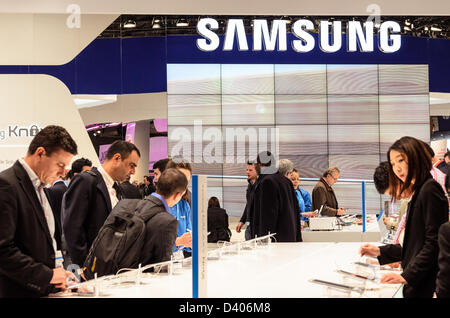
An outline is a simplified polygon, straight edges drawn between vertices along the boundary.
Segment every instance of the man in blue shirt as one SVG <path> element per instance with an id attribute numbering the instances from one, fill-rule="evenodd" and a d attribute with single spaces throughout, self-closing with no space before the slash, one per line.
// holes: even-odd
<path id="1" fill-rule="evenodd" d="M 145 241 L 140 258 L 139 262 L 144 265 L 157 263 L 170 260 L 173 251 L 173 247 L 176 240 L 181 240 L 181 245 L 188 244 L 181 238 L 177 238 L 177 233 L 178 223 L 174 216 L 170 214 L 170 208 L 174 206 L 179 202 L 186 191 L 188 182 L 184 175 L 176 169 L 166 169 L 159 177 L 158 187 L 157 191 L 148 196 L 144 200 L 148 203 L 146 206 L 146 213 L 155 213 L 155 216 L 150 219 L 146 224 L 146 232 Z"/>
<path id="2" fill-rule="evenodd" d="M 177 251 L 181 247 L 183 247 L 183 252 L 185 257 L 189 257 L 192 252 L 192 237 L 191 208 L 189 194 L 188 189 L 180 201 L 175 205 L 170 208 L 170 213 L 177 219 L 178 223 L 177 238 L 175 244 L 174 251 Z M 183 160 L 174 160 L 169 160 L 165 168 L 166 169 L 174 168 L 178 170 L 184 174 L 189 182 L 191 178 L 192 174 L 192 169 L 191 165 L 187 162 Z"/>

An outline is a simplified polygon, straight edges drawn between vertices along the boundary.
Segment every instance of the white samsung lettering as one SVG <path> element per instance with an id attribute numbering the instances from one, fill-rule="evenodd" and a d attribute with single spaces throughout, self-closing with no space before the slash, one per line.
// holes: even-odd
<path id="1" fill-rule="evenodd" d="M 242 19 L 230 19 L 227 25 L 224 45 L 223 50 L 225 51 L 229 51 L 233 49 L 233 45 L 236 32 L 237 32 L 238 46 L 240 51 L 247 51 L 248 47 L 244 24 Z"/>
<path id="2" fill-rule="evenodd" d="M 293 48 L 296 52 L 308 52 L 314 49 L 315 43 L 314 37 L 304 30 L 313 30 L 314 26 L 313 22 L 308 20 L 298 20 L 293 24 L 292 31 L 295 36 L 301 40 L 293 40 L 292 44 Z"/>
<path id="3" fill-rule="evenodd" d="M 330 53 L 336 52 L 341 49 L 342 43 L 342 21 L 332 21 L 332 30 L 331 34 L 333 38 L 332 44 L 329 43 L 329 25 L 328 21 L 320 21 L 319 31 L 320 43 L 320 49 L 325 52 Z"/>
<path id="4" fill-rule="evenodd" d="M 401 46 L 401 38 L 400 34 L 390 34 L 390 30 L 396 33 L 400 33 L 401 29 L 400 25 L 396 22 L 392 21 L 386 21 L 381 24 L 379 34 L 379 47 L 382 52 L 387 53 L 391 53 L 395 52 L 399 50 Z"/>
<path id="5" fill-rule="evenodd" d="M 197 46 L 200 50 L 208 52 L 216 50 L 220 44 L 220 41 L 218 35 L 209 29 L 208 30 L 208 25 L 212 29 L 218 29 L 219 25 L 217 21 L 214 19 L 209 18 L 205 18 L 200 20 L 197 25 L 197 32 L 202 36 L 207 39 L 197 39 Z M 206 41 L 209 40 L 209 43 Z"/>
<path id="6" fill-rule="evenodd" d="M 287 20 L 272 20 L 270 30 L 268 20 L 256 19 L 253 22 L 253 46 L 252 50 L 257 51 L 287 51 Z M 359 21 L 347 21 L 347 52 L 374 52 L 374 25 L 373 21 L 367 20 L 364 25 Z M 326 53 L 333 53 L 342 49 L 342 21 L 320 21 L 317 27 L 319 48 Z M 316 46 L 315 39 L 311 33 L 316 28 L 311 20 L 300 19 L 294 22 L 290 30 L 295 38 L 292 42 L 292 47 L 295 52 L 303 53 L 312 51 Z M 384 53 L 392 53 L 398 51 L 401 47 L 400 25 L 394 21 L 386 21 L 381 24 L 378 33 L 378 46 L 380 51 Z M 243 19 L 229 19 L 226 27 L 223 46 L 223 51 L 232 51 L 236 40 L 239 51 L 248 51 L 249 47 Z M 210 18 L 199 19 L 197 26 L 197 31 L 203 38 L 197 39 L 197 45 L 200 50 L 208 52 L 216 50 L 220 45 L 220 37 L 213 31 L 219 28 L 217 20 Z"/>
<path id="7" fill-rule="evenodd" d="M 266 51 L 274 51 L 277 43 L 278 43 L 278 51 L 287 51 L 287 43 L 286 28 L 287 20 L 273 20 L 270 35 L 269 32 L 267 20 L 253 20 L 253 50 L 258 51 L 262 50 L 262 46 L 263 42 Z"/>
<path id="8" fill-rule="evenodd" d="M 373 52 L 374 47 L 373 43 L 374 23 L 372 22 L 365 22 L 365 33 L 362 26 L 361 21 L 349 21 L 347 25 L 347 40 L 348 44 L 347 46 L 349 52 L 357 52 L 357 47 L 358 45 L 361 52 Z"/>

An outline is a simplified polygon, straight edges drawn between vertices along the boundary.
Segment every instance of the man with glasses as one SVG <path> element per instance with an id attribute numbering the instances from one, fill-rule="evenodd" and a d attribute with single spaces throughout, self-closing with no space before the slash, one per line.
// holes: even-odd
<path id="1" fill-rule="evenodd" d="M 312 192 L 312 210 L 319 210 L 323 205 L 321 214 L 324 216 L 339 216 L 344 214 L 344 209 L 338 207 L 338 203 L 334 192 L 332 187 L 338 180 L 340 173 L 339 169 L 333 166 L 328 168 L 323 174 L 322 178 L 319 181 L 314 188 Z"/>

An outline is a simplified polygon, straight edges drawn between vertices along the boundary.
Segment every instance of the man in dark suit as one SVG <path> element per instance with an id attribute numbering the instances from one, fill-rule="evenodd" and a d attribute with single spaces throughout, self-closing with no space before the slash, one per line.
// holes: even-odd
<path id="1" fill-rule="evenodd" d="M 248 179 L 247 180 L 248 184 L 246 192 L 246 203 L 244 211 L 238 224 L 236 227 L 236 233 L 240 233 L 242 226 L 247 223 L 247 227 L 245 231 L 245 239 L 248 240 L 252 239 L 253 235 L 251 233 L 251 229 L 250 222 L 251 224 L 250 214 L 249 210 L 253 199 L 254 192 L 256 181 L 258 177 L 258 174 L 255 167 L 255 162 L 249 161 L 247 163 L 247 169 L 246 171 Z"/>
<path id="2" fill-rule="evenodd" d="M 69 182 L 65 180 L 61 178 L 56 180 L 51 187 L 46 190 L 50 199 L 50 203 L 56 219 L 61 225 L 61 208 L 63 196 L 66 191 L 68 187 Z M 84 158 L 80 158 L 73 162 L 71 167 L 72 177 L 82 172 L 90 170 L 92 167 L 92 162 L 88 159 Z"/>
<path id="3" fill-rule="evenodd" d="M 281 163 L 278 171 L 273 173 L 275 160 L 273 156 L 270 152 L 266 152 L 264 161 L 260 153 L 257 159 L 258 165 L 262 166 L 255 188 L 253 201 L 250 209 L 251 225 L 251 234 L 260 237 L 272 233 L 276 233 L 275 238 L 278 242 L 302 242 L 300 223 L 299 205 L 290 180 L 286 177 L 294 168 L 292 163 L 288 160 Z"/>
<path id="4" fill-rule="evenodd" d="M 82 267 L 91 245 L 112 209 L 122 197 L 122 193 L 119 183 L 127 179 L 130 175 L 134 174 L 140 155 L 138 148 L 134 144 L 121 140 L 117 140 L 111 145 L 107 152 L 105 161 L 98 169 L 94 167 L 90 170 L 76 175 L 71 181 L 69 187 L 64 196 L 62 207 L 62 215 L 63 233 L 66 241 L 69 254 L 74 264 Z"/>
<path id="5" fill-rule="evenodd" d="M 24 158 L 16 161 L 14 165 L 0 173 L 0 297 L 38 297 L 45 296 L 59 288 L 65 289 L 67 285 L 67 278 L 74 275 L 60 267 L 56 268 L 56 258 L 60 227 L 54 216 L 44 189 L 45 185 L 64 175 L 65 168 L 77 152 L 77 145 L 65 129 L 58 126 L 47 126 L 38 133 L 33 139 Z"/>

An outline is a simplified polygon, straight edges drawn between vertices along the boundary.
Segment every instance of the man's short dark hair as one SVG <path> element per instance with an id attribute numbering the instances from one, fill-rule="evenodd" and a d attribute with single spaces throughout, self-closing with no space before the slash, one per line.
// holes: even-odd
<path id="1" fill-rule="evenodd" d="M 188 185 L 188 181 L 186 177 L 182 172 L 177 169 L 173 168 L 167 168 L 161 175 L 156 186 L 156 192 L 164 197 L 169 197 L 176 193 L 182 193 L 186 190 Z"/>
<path id="2" fill-rule="evenodd" d="M 74 173 L 81 173 L 84 166 L 87 166 L 92 167 L 92 163 L 89 159 L 85 158 L 81 158 L 76 160 L 72 163 L 71 170 Z"/>
<path id="3" fill-rule="evenodd" d="M 377 190 L 379 194 L 385 194 L 385 193 L 389 186 L 389 162 L 385 161 L 380 163 L 380 164 L 375 170 L 373 177 L 374 183 Z"/>
<path id="4" fill-rule="evenodd" d="M 169 158 L 166 158 L 159 160 L 153 164 L 153 170 L 158 169 L 162 174 L 166 168 L 168 161 L 169 163 Z"/>
<path id="5" fill-rule="evenodd" d="M 444 156 L 445 157 L 443 158 L 448 157 L 450 158 L 450 151 L 447 151 Z"/>
<path id="6" fill-rule="evenodd" d="M 49 125 L 44 128 L 38 133 L 36 135 L 31 142 L 28 149 L 28 154 L 31 155 L 35 153 L 38 147 L 42 147 L 46 150 L 46 155 L 49 156 L 54 152 L 61 150 L 65 151 L 73 155 L 77 155 L 77 145 L 65 128 L 59 126 L 53 125 Z"/>
<path id="7" fill-rule="evenodd" d="M 132 151 L 136 151 L 139 157 L 140 157 L 140 152 L 138 148 L 132 143 L 125 141 L 121 140 L 117 140 L 113 142 L 108 150 L 106 155 L 106 159 L 108 160 L 112 159 L 114 155 L 118 153 L 119 154 L 121 155 L 122 160 L 126 159 L 131 153 Z"/>

